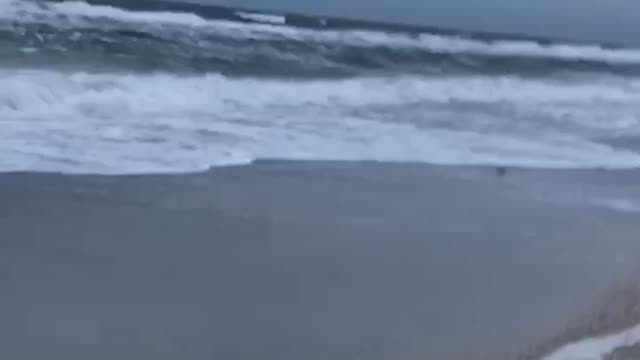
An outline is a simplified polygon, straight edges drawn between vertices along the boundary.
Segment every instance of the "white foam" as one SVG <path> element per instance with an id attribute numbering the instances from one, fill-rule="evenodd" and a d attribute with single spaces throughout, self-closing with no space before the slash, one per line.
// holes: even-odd
<path id="1" fill-rule="evenodd" d="M 640 212 L 640 204 L 636 201 L 628 199 L 616 198 L 605 198 L 603 199 L 596 199 L 592 202 L 595 204 L 618 212 L 633 213 Z"/>
<path id="2" fill-rule="evenodd" d="M 634 327 L 613 335 L 591 338 L 567 345 L 561 348 L 552 354 L 541 360 L 602 360 L 607 355 L 611 353 L 615 350 L 622 347 L 631 346 L 640 343 L 640 325 Z"/>
<path id="3" fill-rule="evenodd" d="M 268 14 L 256 13 L 242 12 L 238 12 L 235 14 L 244 19 L 257 22 L 268 23 L 282 25 L 286 24 L 286 20 L 285 16 Z"/>
<path id="4" fill-rule="evenodd" d="M 491 56 L 516 56 L 604 62 L 614 64 L 640 64 L 640 50 L 630 49 L 607 49 L 594 45 L 543 45 L 529 41 L 504 41 L 486 42 L 458 37 L 423 34 L 417 37 L 374 31 L 344 30 L 317 30 L 258 23 L 246 24 L 217 20 L 208 20 L 194 14 L 165 12 L 129 11 L 108 6 L 92 5 L 82 2 L 69 1 L 36 6 L 33 2 L 22 0 L 0 0 L 0 19 L 25 22 L 34 21 L 44 21 L 61 26 L 72 25 L 98 26 L 93 20 L 102 19 L 130 23 L 140 23 L 149 26 L 176 26 L 197 27 L 207 31 L 217 32 L 225 36 L 256 39 L 285 37 L 293 40 L 341 43 L 357 46 L 405 48 L 421 49 L 438 53 L 450 53 L 477 54 Z M 271 17 L 269 22 L 281 23 L 282 18 Z M 257 14 L 250 14 L 253 18 Z"/>
<path id="5" fill-rule="evenodd" d="M 536 119 L 534 129 L 516 115 L 547 107 L 556 109 L 543 116 L 560 116 L 559 122 L 575 107 L 597 107 L 597 103 L 638 104 L 640 88 L 630 91 L 598 84 L 555 84 L 504 77 L 446 78 L 376 78 L 312 81 L 286 81 L 228 78 L 218 75 L 183 77 L 165 74 L 135 75 L 64 73 L 49 71 L 0 70 L 1 85 L 0 90 L 0 149 L 2 170 L 53 170 L 109 173 L 197 171 L 210 166 L 245 163 L 257 158 L 406 161 L 446 164 L 490 164 L 555 167 L 634 167 L 640 164 L 640 155 L 592 142 L 587 138 L 556 131 L 553 123 L 545 130 L 545 119 Z M 476 110 L 465 116 L 458 104 L 470 102 L 493 109 L 487 112 Z M 624 132 L 638 131 L 638 125 L 630 125 Z M 507 113 L 499 111 L 507 103 Z"/>
<path id="6" fill-rule="evenodd" d="M 34 22 L 43 21 L 55 24 L 64 24 L 68 22 L 72 24 L 82 23 L 88 25 L 92 23 L 86 19 L 108 19 L 125 22 L 152 23 L 171 25 L 208 26 L 208 21 L 194 14 L 183 13 L 141 11 L 130 11 L 105 5 L 92 5 L 84 2 L 72 1 L 45 3 L 38 3 L 26 0 L 0 0 L 0 19 L 11 20 L 21 22 Z"/>

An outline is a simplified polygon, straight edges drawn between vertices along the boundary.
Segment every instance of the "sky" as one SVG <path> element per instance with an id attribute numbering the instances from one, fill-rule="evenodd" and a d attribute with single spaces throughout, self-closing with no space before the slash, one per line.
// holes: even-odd
<path id="1" fill-rule="evenodd" d="M 484 31 L 492 31 L 575 39 L 580 40 L 640 44 L 640 1 L 636 0 L 396 0 L 199 0 L 207 3 L 264 9 L 269 9 L 380 20 L 396 22 Z"/>

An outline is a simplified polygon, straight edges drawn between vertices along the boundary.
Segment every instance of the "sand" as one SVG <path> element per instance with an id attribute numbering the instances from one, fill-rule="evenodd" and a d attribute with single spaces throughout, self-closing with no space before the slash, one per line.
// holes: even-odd
<path id="1" fill-rule="evenodd" d="M 640 258 L 639 228 L 640 171 L 568 171 L 449 167 L 408 164 L 263 161 L 247 166 L 220 168 L 197 174 L 133 176 L 99 176 L 17 173 L 0 176 L 0 359 L 308 359 L 476 359 L 541 355 L 564 342 L 629 326 L 626 315 L 593 327 L 597 312 L 590 312 L 620 280 L 632 278 Z M 625 301 L 601 305 L 612 309 Z"/>

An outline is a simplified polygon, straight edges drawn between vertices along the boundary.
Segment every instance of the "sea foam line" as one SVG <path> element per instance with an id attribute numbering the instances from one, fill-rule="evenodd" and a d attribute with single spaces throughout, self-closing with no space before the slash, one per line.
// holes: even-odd
<path id="1" fill-rule="evenodd" d="M 640 343 L 640 325 L 615 334 L 600 337 L 590 338 L 566 345 L 553 353 L 543 358 L 542 360 L 600 360 L 617 349 L 622 347 L 631 346 Z"/>

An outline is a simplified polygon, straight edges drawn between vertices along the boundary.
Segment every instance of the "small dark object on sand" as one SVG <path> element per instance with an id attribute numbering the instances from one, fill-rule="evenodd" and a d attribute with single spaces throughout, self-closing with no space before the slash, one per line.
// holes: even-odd
<path id="1" fill-rule="evenodd" d="M 496 167 L 496 173 L 499 177 L 503 177 L 507 175 L 508 169 L 505 167 Z"/>

